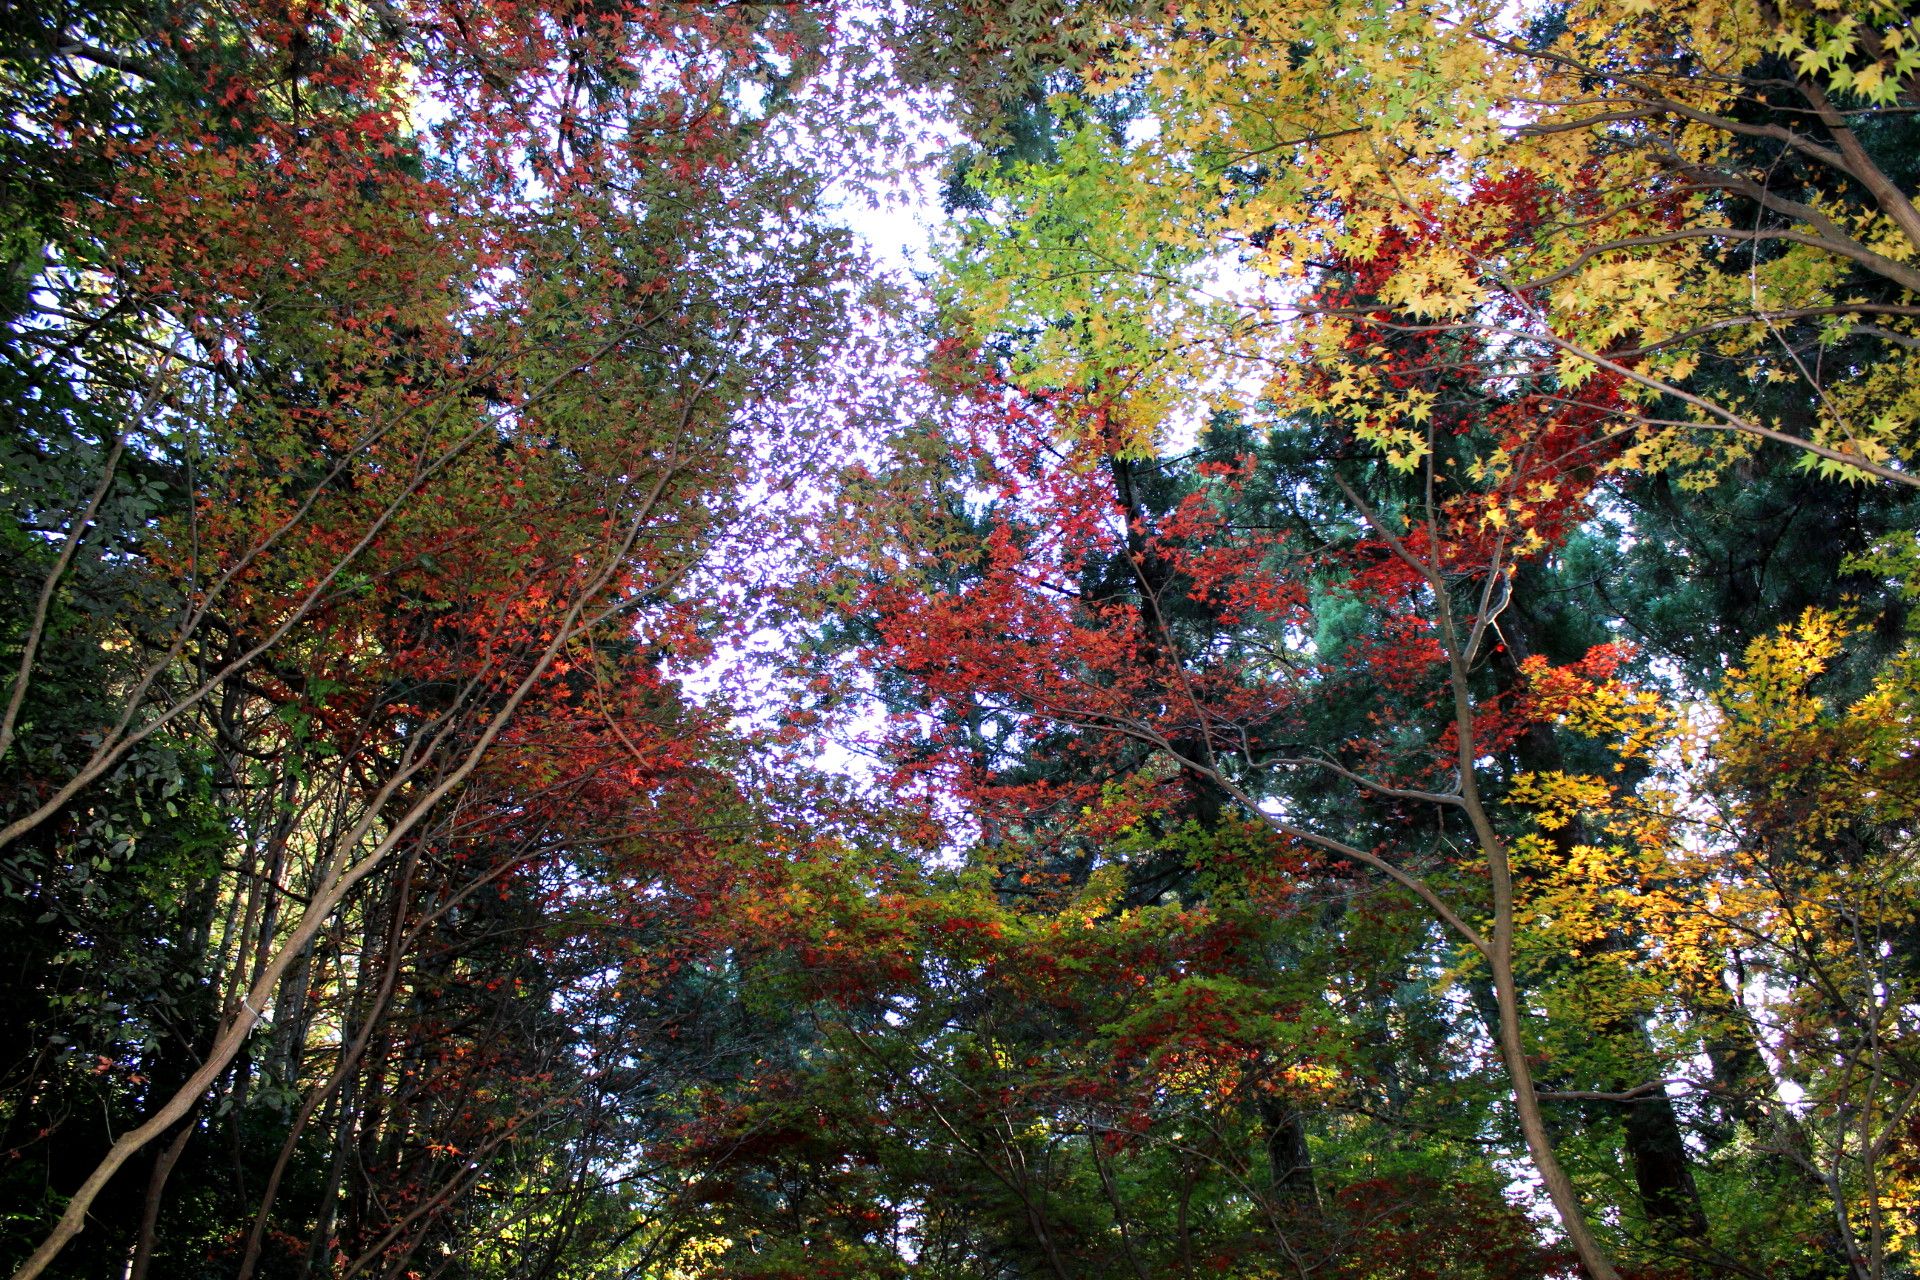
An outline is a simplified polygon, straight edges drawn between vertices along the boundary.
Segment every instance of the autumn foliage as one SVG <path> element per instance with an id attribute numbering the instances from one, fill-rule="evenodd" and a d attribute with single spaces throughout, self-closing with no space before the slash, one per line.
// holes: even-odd
<path id="1" fill-rule="evenodd" d="M 1296 1280 L 1898 1280 L 1920 1249 L 1914 848 L 1920 234 L 1912 15 L 1891 4 L 1466 4 L 935 0 L 897 6 L 645 0 L 385 0 L 197 5 L 26 5 L 0 20 L 0 494 L 9 515 L 0 565 L 0 1255 L 18 1280 L 40 1276 L 731 1280 L 1292 1277 Z M 945 216 L 912 272 L 888 271 L 858 247 L 862 205 L 900 187 L 938 194 Z"/>

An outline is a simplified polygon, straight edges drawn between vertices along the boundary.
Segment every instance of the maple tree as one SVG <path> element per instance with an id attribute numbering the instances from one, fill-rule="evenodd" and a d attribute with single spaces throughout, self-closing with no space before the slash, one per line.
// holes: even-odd
<path id="1" fill-rule="evenodd" d="M 1900 463 L 1915 281 L 1906 265 L 1917 229 L 1905 129 L 1916 59 L 1899 11 L 1608 4 L 1513 11 L 1495 5 L 1443 16 L 1390 3 L 1313 11 L 1228 3 L 1220 6 L 1040 6 L 1026 21 L 1063 32 L 1025 60 L 1036 78 L 1051 65 L 1075 77 L 1049 109 L 1064 114 L 1054 158 L 977 173 L 984 195 L 1005 202 L 1008 234 L 981 234 L 976 268 L 1021 281 L 1016 290 L 973 284 L 968 305 L 992 323 L 1072 315 L 1028 353 L 1029 374 L 1042 382 L 1125 386 L 1148 433 L 1160 407 L 1205 388 L 1217 399 L 1254 388 L 1307 410 L 1346 414 L 1365 437 L 1409 464 L 1420 456 L 1429 388 L 1379 382 L 1372 352 L 1396 330 L 1499 335 L 1487 349 L 1548 355 L 1570 389 L 1601 373 L 1623 380 L 1616 425 L 1648 460 L 1711 471 L 1763 439 L 1793 443 L 1824 471 L 1910 483 Z M 1418 243 L 1379 284 L 1395 318 L 1310 305 L 1331 262 L 1367 262 L 1405 236 Z M 1339 369 L 1311 391 L 1289 390 L 1277 359 Z M 961 71 L 962 88 L 992 103 L 1007 82 Z M 1793 381 L 1810 407 L 1784 411 L 1762 389 Z M 1132 136 L 1113 126 L 1116 113 L 1146 123 Z M 1243 268 L 1229 275 L 1195 266 L 1223 258 Z"/>
<path id="2" fill-rule="evenodd" d="M 1498 1010 L 1494 1028 L 1527 1146 L 1590 1268 L 1594 1252 L 1572 1182 L 1556 1159 L 1533 1083 L 1514 972 L 1516 886 L 1506 841 L 1479 782 L 1480 757 L 1552 714 L 1554 697 L 1523 684 L 1484 704 L 1472 675 L 1503 603 L 1508 535 L 1485 517 L 1487 511 L 1520 511 L 1529 498 L 1556 497 L 1556 486 L 1529 468 L 1513 468 L 1486 491 L 1439 489 L 1430 471 L 1425 494 L 1402 494 L 1400 510 L 1370 503 L 1334 464 L 1335 517 L 1349 526 L 1339 551 L 1291 547 L 1292 540 L 1229 523 L 1230 495 L 1253 474 L 1250 460 L 1211 461 L 1200 470 L 1214 482 L 1193 492 L 1156 527 L 1128 500 L 1126 458 L 1054 457 L 1051 422 L 983 445 L 981 480 L 993 479 L 1008 503 L 975 556 L 978 578 L 960 588 L 921 594 L 906 579 L 878 587 L 879 639 L 891 663 L 919 677 L 947 719 L 1002 718 L 1001 736 L 1045 742 L 1048 754 L 1086 753 L 1099 763 L 1088 780 L 1066 789 L 1046 781 L 971 794 L 969 778 L 984 765 L 978 728 L 916 768 L 956 773 L 992 830 L 1055 813 L 1068 839 L 1077 809 L 1099 813 L 1103 798 L 1119 812 L 1094 819 L 1122 828 L 1169 804 L 1166 791 L 1217 792 L 1307 860 L 1372 870 L 1420 902 L 1487 966 Z M 1379 631 L 1355 636 L 1329 665 L 1312 643 L 1285 639 L 1313 629 L 1312 596 L 1338 595 L 1382 604 Z M 1324 812 L 1319 821 L 1264 804 L 1262 774 L 1302 773 L 1354 789 L 1344 814 Z M 1337 690 L 1342 714 L 1372 723 L 1332 752 L 1297 744 L 1314 720 L 1322 682 Z M 1478 855 L 1430 863 L 1434 841 L 1455 838 Z M 1091 410 L 1088 439 L 1112 441 L 1104 403 Z M 1114 563 L 1132 582 L 1102 581 L 1089 558 Z M 1172 611 L 1184 597 L 1201 617 L 1183 623 Z M 1612 660 L 1598 652 L 1590 661 L 1604 675 Z M 1116 760 L 1109 739 L 1131 744 Z"/>
<path id="3" fill-rule="evenodd" d="M 1177 1149 L 1196 1121 L 1179 1107 L 1196 1093 L 1226 1114 L 1271 1112 L 1232 1152 L 1242 1179 L 1313 1180 L 1317 1203 L 1235 1260 L 1352 1245 L 1331 1205 L 1366 1192 L 1323 1163 L 1363 1125 L 1438 1105 L 1442 1133 L 1525 1120 L 1511 1093 L 1527 1087 L 1546 1131 L 1532 1157 L 1559 1167 L 1570 1209 L 1619 1223 L 1587 1247 L 1697 1269 L 1759 1256 L 1821 1275 L 1796 1231 L 1838 1260 L 1867 1256 L 1858 1240 L 1835 1239 L 1807 1195 L 1858 1173 L 1797 1181 L 1795 1146 L 1778 1172 L 1720 1136 L 1705 1167 L 1686 1134 L 1720 1126 L 1799 1130 L 1762 1064 L 1781 1023 L 1757 1024 L 1722 972 L 1769 961 L 1725 931 L 1730 843 L 1757 836 L 1734 822 L 1705 858 L 1673 782 L 1691 721 L 1607 628 L 1556 664 L 1536 596 L 1584 517 L 1566 501 L 1605 476 L 1604 412 L 1562 411 L 1567 438 L 1546 503 L 1537 466 L 1468 475 L 1473 442 L 1436 430 L 1435 460 L 1414 484 L 1334 432 L 1257 440 L 1223 419 L 1190 455 L 1146 461 L 1097 443 L 1111 426 L 1063 396 L 1026 401 L 989 381 L 942 448 L 911 440 L 891 472 L 858 476 L 846 528 L 870 540 L 867 510 L 895 511 L 855 598 L 865 659 L 896 673 L 880 688 L 900 714 L 881 748 L 978 851 L 965 902 L 998 901 L 983 923 L 950 921 L 970 976 L 930 1026 L 972 1026 L 996 977 L 971 938 L 1034 933 L 1039 945 L 1005 966 L 1016 984 L 1064 969 L 1067 992 L 1016 996 L 1014 1007 L 1070 1010 L 985 1033 L 1007 1081 L 920 1103 L 952 1125 L 922 1137 L 1046 1209 L 1027 1231 L 1049 1257 L 1088 1230 L 1060 1169 L 1081 1149 L 1099 1186 L 1102 1132 Z M 1212 961 L 1241 966 L 1278 947 L 1289 963 L 1230 978 L 1121 941 L 1164 921 L 1230 919 Z M 1399 1020 L 1423 991 L 1440 1035 L 1480 1037 L 1476 1068 L 1409 1091 L 1406 1054 L 1435 1054 Z M 1013 1090 L 1044 1146 L 1019 1153 L 953 1132 L 979 1102 Z M 909 1089 L 962 1067 L 924 1058 L 931 1031 L 902 1040 L 863 1031 L 855 1067 L 892 1044 Z M 1504 388 L 1468 403 L 1472 432 L 1531 428 Z M 1457 672 L 1441 627 L 1447 608 L 1480 619 L 1478 659 Z M 1859 1015 L 1804 988 L 1785 1001 L 1828 1033 Z M 1464 774 L 1507 862 L 1504 892 L 1456 780 Z M 1779 1219 L 1755 1224 L 1742 1210 L 1760 1184 L 1778 1185 Z M 1842 1192 L 1841 1229 L 1898 1209 Z M 1050 1056 L 1112 1043 L 1131 1052 L 1062 1069 Z M 1517 1023 L 1525 1076 L 1489 1052 Z M 1533 547 L 1484 517 L 1495 504 L 1531 526 Z M 1829 880 L 1832 908 L 1857 917 L 1871 902 Z M 1767 754 L 1770 739 L 1720 735 L 1718 750 Z M 1316 920 L 1332 901 L 1365 941 Z M 1119 1103 L 1134 1080 L 1149 1090 L 1144 1112 Z M 1428 1248 L 1441 1249 L 1445 1216 L 1430 1206 Z M 1862 1226 L 1883 1256 L 1897 1229 Z M 1886 1178 L 1895 1136 L 1868 1157 Z M 1900 1107 L 1893 1075 L 1873 1106 Z M 1346 1118 L 1307 1139 L 1315 1114 Z M 1695 1058 L 1717 1063 L 1712 1080 L 1689 1074 Z M 1276 942 L 1274 928 L 1302 929 L 1307 941 Z M 1857 1085 L 1858 1057 L 1833 1068 Z"/>
<path id="4" fill-rule="evenodd" d="M 1435 13 L 1389 5 L 1306 11 L 1243 4 L 1170 8 L 1125 5 L 937 6 L 920 31 L 971 51 L 947 74 L 980 128 L 958 161 L 943 303 L 961 349 L 982 341 L 995 363 L 983 404 L 1028 398 L 1041 422 L 1009 446 L 992 424 L 972 481 L 1001 499 L 924 542 L 954 567 L 878 589 L 880 655 L 926 687 L 927 707 L 952 726 L 925 767 L 964 793 L 989 849 L 1037 812 L 1099 849 L 1071 816 L 1141 770 L 1189 798 L 1138 800 L 1144 814 L 1205 814 L 1225 797 L 1277 832 L 1393 881 L 1486 954 L 1517 1112 L 1548 1194 L 1588 1272 L 1617 1273 L 1567 1162 L 1533 1101 L 1540 1097 L 1619 1117 L 1652 1253 L 1701 1267 L 1713 1248 L 1673 1083 L 1643 1083 L 1716 1044 L 1773 1045 L 1768 1033 L 1727 1032 L 1718 966 L 1742 970 L 1737 947 L 1705 949 L 1689 1002 L 1675 1004 L 1656 965 L 1663 924 L 1627 889 L 1601 925 L 1536 940 L 1522 921 L 1557 920 L 1573 896 L 1671 875 L 1621 863 L 1608 838 L 1643 840 L 1672 860 L 1697 832 L 1607 825 L 1609 798 L 1657 806 L 1673 720 L 1699 695 L 1618 641 L 1636 610 L 1548 664 L 1538 652 L 1566 564 L 1606 521 L 1631 541 L 1662 515 L 1616 506 L 1658 496 L 1680 525 L 1728 475 L 1782 470 L 1763 442 L 1830 478 L 1905 487 L 1908 281 L 1910 30 L 1902 13 L 1605 6 Z M 1841 1196 L 1828 1256 L 1857 1274 L 1884 1274 L 1891 1227 Z M 1462 812 L 1399 847 L 1350 835 L 1369 799 Z M 1076 787 L 979 788 L 999 741 L 1024 758 L 1082 761 Z M 1710 689 L 1753 632 L 1710 637 L 1653 619 Z M 1481 853 L 1484 886 L 1441 877 L 1405 858 L 1436 837 Z M 1135 501 L 1139 474 L 1192 476 L 1182 505 L 1152 513 Z M 1258 447 L 1212 456 L 1242 423 L 1298 460 L 1282 472 Z M 1580 1087 L 1535 1086 L 1529 1039 Z M 1272 484 L 1281 519 L 1220 496 Z M 1558 814 L 1530 831 L 1519 815 L 1563 788 Z M 1816 512 L 1860 503 L 1828 489 L 1800 491 Z M 1815 1020 L 1836 1028 L 1856 1016 L 1830 995 Z M 1906 523 L 1903 498 L 1875 495 L 1876 518 Z M 1884 605 L 1882 635 L 1905 608 L 1854 569 Z M 1604 744 L 1613 757 L 1597 774 L 1569 763 Z M 1741 619 L 1762 632 L 1792 614 Z M 1804 598 L 1838 602 L 1830 579 Z"/>
<path id="5" fill-rule="evenodd" d="M 241 1273 L 392 1271 L 483 1211 L 486 1179 L 535 1133 L 576 1179 L 610 1156 L 567 1153 L 570 1125 L 590 1153 L 623 1086 L 573 1056 L 563 1011 L 606 967 L 603 942 L 536 972 L 544 911 L 640 868 L 625 830 L 656 828 L 649 857 L 697 835 L 714 795 L 726 718 L 686 704 L 669 672 L 704 660 L 725 595 L 691 587 L 755 483 L 791 484 L 807 444 L 777 406 L 846 332 L 847 237 L 819 219 L 813 175 L 770 161 L 776 103 L 743 106 L 740 87 L 769 59 L 803 77 L 830 37 L 814 14 L 693 5 L 643 7 L 291 6 L 23 11 L 8 21 L 10 257 L 7 494 L 17 525 L 7 590 L 17 609 L 0 743 L 10 772 L 2 851 L 22 984 L 6 1015 L 18 1042 L 7 1146 L 48 1163 L 6 1245 L 19 1276 L 40 1275 L 94 1219 L 100 1243 L 67 1265 L 100 1272 L 117 1253 L 136 1276 L 194 1247 L 193 1234 L 162 1237 L 170 1177 L 223 1125 L 234 1141 L 239 1201 L 204 1244 Z M 104 1125 L 73 1114 L 97 1096 Z"/>

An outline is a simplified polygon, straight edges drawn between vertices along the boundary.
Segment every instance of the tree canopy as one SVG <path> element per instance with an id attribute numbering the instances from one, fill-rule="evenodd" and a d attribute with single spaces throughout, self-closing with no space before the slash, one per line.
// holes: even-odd
<path id="1" fill-rule="evenodd" d="M 1920 1271 L 1920 363 L 1920 56 L 1910 7 L 1878 0 L 1408 4 L 1403 0 L 919 0 L 894 6 L 689 0 L 27 0 L 0 22 L 0 958 L 0 1266 L 33 1277 L 750 1280 L 1265 1280 L 1898 1280 Z M 915 270 L 888 269 L 853 227 L 916 189 L 941 205 Z"/>

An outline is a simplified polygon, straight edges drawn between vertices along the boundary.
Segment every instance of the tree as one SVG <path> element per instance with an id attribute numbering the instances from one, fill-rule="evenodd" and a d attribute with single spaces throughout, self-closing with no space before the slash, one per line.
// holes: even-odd
<path id="1" fill-rule="evenodd" d="M 6 589 L 18 602 L 0 744 L 11 782 L 3 845 L 25 983 L 9 1013 L 29 1035 L 11 1091 L 44 1103 L 8 1113 L 23 1145 L 64 1152 L 45 1199 L 66 1198 L 51 1233 L 13 1245 L 23 1278 L 53 1263 L 105 1196 L 119 1207 L 100 1244 L 147 1269 L 171 1171 L 218 1119 L 280 1171 L 311 1158 L 332 1171 L 295 1198 L 313 1233 L 302 1265 L 395 1266 L 534 1122 L 594 1101 L 577 1079 L 528 1090 L 552 1044 L 537 1018 L 498 1035 L 496 1055 L 461 1059 L 441 967 L 473 951 L 475 895 L 509 892 L 534 865 L 565 873 L 555 805 L 594 778 L 625 781 L 623 820 L 701 775 L 700 746 L 723 736 L 682 704 L 665 668 L 702 659 L 715 618 L 693 579 L 760 474 L 791 484 L 794 434 L 773 408 L 843 333 L 845 238 L 813 219 L 808 175 L 764 161 L 770 118 L 742 109 L 735 91 L 759 58 L 779 58 L 803 75 L 827 34 L 809 14 L 694 5 L 647 9 L 408 7 L 22 11 L 8 31 L 10 257 L 8 498 L 18 526 Z M 347 1154 L 416 1209 L 377 1231 L 339 1180 Z M 492 1115 L 462 1117 L 429 1100 L 474 1074 L 518 1083 Z M 313 1152 L 302 1135 L 312 1122 L 373 1145 Z M 255 1267 L 275 1193 L 259 1204 L 241 1268 Z M 466 1017 L 502 1019 L 526 1006 L 480 999 Z M 103 1125 L 69 1111 L 88 1092 L 104 1098 Z M 152 1152 L 144 1197 L 119 1171 Z"/>
<path id="2" fill-rule="evenodd" d="M 1768 439 L 1806 451 L 1821 471 L 1903 484 L 1905 368 L 1915 281 L 1901 263 L 1920 224 L 1910 194 L 1906 105 L 1916 65 L 1896 11 L 1742 10 L 1602 4 L 1513 13 L 1493 7 L 1443 16 L 1392 4 L 1304 11 L 1228 3 L 1164 14 L 1142 6 L 1065 6 L 1075 38 L 1040 44 L 1026 59 L 1055 95 L 1058 158 L 979 171 L 983 194 L 1003 207 L 976 231 L 974 261 L 1019 288 L 963 286 L 980 330 L 1074 317 L 1036 343 L 1024 371 L 1035 384 L 1125 387 L 1144 439 L 1165 404 L 1199 395 L 1270 399 L 1351 418 L 1363 437 L 1410 466 L 1421 454 L 1430 387 L 1379 382 L 1370 353 L 1400 331 L 1489 334 L 1488 352 L 1552 359 L 1569 389 L 1600 373 L 1622 379 L 1615 423 L 1649 463 L 1714 470 Z M 1366 263 L 1407 236 L 1417 244 L 1378 286 L 1394 317 L 1324 305 L 1330 263 Z M 1342 373 L 1304 396 L 1283 375 L 1295 360 Z M 988 103 L 1019 87 L 960 73 L 960 90 Z M 1794 382 L 1802 395 L 1784 404 L 1766 389 Z M 1139 127 L 1115 130 L 1115 108 Z"/>
<path id="3" fill-rule="evenodd" d="M 1003 738 L 1060 760 L 1062 746 L 1123 776 L 1138 762 L 1083 740 L 1127 737 L 1216 782 L 1262 819 L 1306 839 L 1352 828 L 1355 796 L 1460 809 L 1485 859 L 1493 918 L 1484 937 L 1546 995 L 1622 947 L 1656 946 L 1624 912 L 1585 936 L 1524 939 L 1539 870 L 1503 868 L 1502 842 L 1522 837 L 1530 858 L 1597 847 L 1582 818 L 1527 832 L 1520 815 L 1543 779 L 1593 778 L 1595 737 L 1623 777 L 1591 795 L 1659 794 L 1657 752 L 1678 709 L 1721 675 L 1716 661 L 1781 619 L 1751 611 L 1716 638 L 1693 616 L 1634 612 L 1663 588 L 1649 579 L 1569 586 L 1568 558 L 1598 550 L 1596 506 L 1648 561 L 1644 532 L 1708 513 L 1691 495 L 1725 474 L 1785 476 L 1759 441 L 1789 446 L 1815 472 L 1906 487 L 1900 390 L 1864 370 L 1902 364 L 1907 286 L 1864 229 L 1912 222 L 1901 97 L 1912 71 L 1898 14 L 1745 14 L 1606 9 L 1437 15 L 1390 6 L 1331 11 L 1025 6 L 989 23 L 968 6 L 935 10 L 930 25 L 972 33 L 984 53 L 949 76 L 984 124 L 960 160 L 967 218 L 949 259 L 945 301 L 961 346 L 983 342 L 1013 386 L 1047 406 L 1046 444 L 989 445 L 1012 516 L 988 513 L 993 530 L 971 576 L 933 573 L 874 597 L 905 619 L 881 631 L 885 660 L 921 675 L 950 724 L 980 725 L 983 689 L 1019 708 Z M 1646 1040 L 1665 1018 L 1712 1020 L 1667 1006 L 1644 972 L 1615 994 L 1548 1006 L 1607 1049 L 1568 1056 L 1568 1068 L 1602 1079 L 1560 1091 L 1528 1084 L 1524 1034 L 1501 1032 L 1520 1091 L 1619 1112 L 1652 1234 L 1707 1239 L 1675 1104 L 1639 1080 L 1682 1051 Z M 1242 421 L 1281 444 L 1228 460 L 1214 494 L 1270 485 L 1297 543 L 1244 532 L 1274 526 L 1234 495 L 1211 526 L 1146 515 L 1122 482 L 1103 494 L 1093 475 L 1190 471 L 1167 442 Z M 1603 620 L 1658 622 L 1660 649 L 1701 679 L 1692 687 L 1637 661 L 1605 625 L 1541 663 L 1553 592 L 1610 595 Z M 1599 1240 L 1583 1238 L 1576 1187 L 1549 1168 L 1544 1179 L 1589 1272 L 1612 1274 Z M 1132 560 L 1136 604 L 1113 608 L 1094 565 Z M 1463 752 L 1452 777 L 1412 771 L 1410 744 Z M 1428 694 L 1384 706 L 1372 685 L 1411 694 L 1435 659 L 1449 674 Z M 1799 486 L 1817 522 L 1855 499 Z M 1419 896 L 1437 882 L 1392 863 L 1374 868 Z M 1544 1117 L 1528 1121 L 1535 1158 L 1558 1164 Z M 959 777 L 985 757 L 955 736 L 947 750 Z M 1873 520 L 1904 521 L 1897 496 L 1872 495 Z M 1669 492 L 1664 512 L 1609 507 Z M 1412 486 L 1360 463 L 1371 450 Z M 1286 761 L 1324 784 L 1280 779 Z"/>

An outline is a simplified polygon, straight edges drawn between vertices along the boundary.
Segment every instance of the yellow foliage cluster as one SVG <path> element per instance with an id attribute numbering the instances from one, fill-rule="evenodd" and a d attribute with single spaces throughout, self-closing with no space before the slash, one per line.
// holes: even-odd
<path id="1" fill-rule="evenodd" d="M 1190 407 L 1260 405 L 1341 419 L 1405 469 L 1426 455 L 1424 388 L 1387 374 L 1379 343 L 1399 332 L 1471 333 L 1519 361 L 1547 361 L 1570 393 L 1608 374 L 1616 429 L 1636 442 L 1627 464 L 1675 467 L 1704 480 L 1762 438 L 1794 442 L 1817 468 L 1851 478 L 1899 474 L 1920 447 L 1920 209 L 1862 148 L 1856 133 L 1897 101 L 1919 62 L 1910 17 L 1880 0 L 1798 6 L 1586 0 L 1555 9 L 1480 1 L 1437 9 L 1389 0 L 1336 0 L 1326 6 L 1202 0 L 1164 9 L 1116 4 L 1082 91 L 1057 95 L 1055 113 L 1076 125 L 1053 164 L 1013 166 L 981 182 L 995 209 L 978 222 L 953 295 L 979 332 L 1024 326 L 1042 333 L 1020 373 L 1033 384 L 1103 389 L 1124 406 L 1143 446 Z M 1331 303 L 1329 291 L 1391 249 L 1391 270 L 1373 288 L 1380 312 Z M 1121 136 L 1094 115 L 1101 96 L 1126 94 L 1144 123 Z M 1811 389 L 1819 408 L 1811 423 L 1783 409 L 1768 389 L 1788 380 Z M 1826 347 L 1847 340 L 1872 344 L 1870 362 L 1823 362 Z M 1762 69 L 1784 54 L 1800 69 L 1797 83 L 1769 79 Z M 1817 323 L 1817 346 L 1785 330 Z"/>
<path id="2" fill-rule="evenodd" d="M 1804 1158 L 1844 1188 L 1849 1215 L 1879 1220 L 1889 1250 L 1909 1248 L 1913 1211 L 1920 1203 L 1920 1183 L 1901 1159 L 1920 1037 L 1897 952 L 1920 913 L 1920 869 L 1912 837 L 1920 809 L 1913 712 L 1920 689 L 1920 647 L 1908 647 L 1842 706 L 1821 691 L 1845 657 L 1850 625 L 1832 612 L 1811 611 L 1751 645 L 1714 697 L 1689 715 L 1622 713 L 1634 704 L 1616 689 L 1597 685 L 1590 703 L 1570 707 L 1562 722 L 1589 736 L 1618 742 L 1653 767 L 1633 786 L 1610 774 L 1543 772 L 1520 776 L 1507 796 L 1509 818 L 1520 825 L 1512 846 L 1523 890 L 1520 951 L 1543 989 L 1564 988 L 1576 1022 L 1664 1006 L 1696 1021 L 1710 1008 L 1771 1049 L 1777 1081 L 1803 1102 Z M 1693 1026 L 1693 1035 L 1712 1041 L 1715 1028 Z"/>

